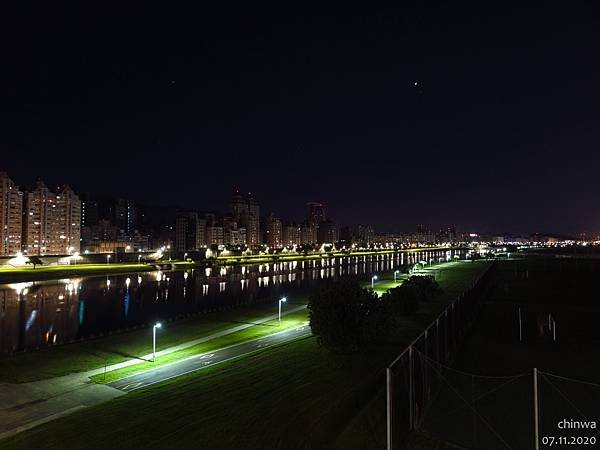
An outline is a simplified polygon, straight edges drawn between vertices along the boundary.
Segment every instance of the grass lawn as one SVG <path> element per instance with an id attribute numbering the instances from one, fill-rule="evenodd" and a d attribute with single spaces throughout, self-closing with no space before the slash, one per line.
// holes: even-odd
<path id="1" fill-rule="evenodd" d="M 534 367 L 557 375 L 600 384 L 600 362 L 597 357 L 600 340 L 600 309 L 597 280 L 600 273 L 600 261 L 566 260 L 547 258 L 498 261 L 491 279 L 492 285 L 479 318 L 469 336 L 462 345 L 452 368 L 480 376 L 472 376 L 450 371 L 445 376 L 447 380 L 430 409 L 423 426 L 429 434 L 465 447 L 491 449 L 507 447 L 498 439 L 497 434 L 512 448 L 524 448 L 533 442 L 532 415 L 533 404 L 532 373 Z M 585 385 L 551 378 L 554 387 L 543 377 L 539 377 L 540 435 L 566 435 L 556 428 L 557 422 L 564 417 L 583 420 L 580 411 L 593 420 L 600 416 L 600 386 Z M 487 420 L 487 425 L 457 396 L 456 392 L 468 399 L 479 394 L 482 398 L 474 404 L 478 414 Z M 506 379 L 492 379 L 491 376 L 508 376 L 518 374 L 527 374 L 505 385 Z M 557 341 L 547 326 L 549 314 L 556 323 Z M 521 308 L 523 341 L 519 341 L 519 308 Z M 570 433 L 577 436 L 576 430 Z"/>
<path id="2" fill-rule="evenodd" d="M 26 352 L 0 358 L 0 380 L 10 382 L 23 382 L 44 379 L 98 368 L 148 354 L 152 351 L 152 328 L 148 327 L 133 331 L 32 352 Z M 157 351 L 213 333 L 247 323 L 251 323 L 266 316 L 277 314 L 277 305 L 261 304 L 214 313 L 199 317 L 164 324 L 157 336 Z M 264 329 L 270 333 L 277 331 L 273 323 L 266 323 L 245 330 L 249 335 Z M 305 296 L 290 296 L 286 306 L 290 308 L 307 303 Z"/>
<path id="3" fill-rule="evenodd" d="M 357 358 L 353 355 L 333 355 L 317 345 L 315 338 L 306 338 L 249 357 L 221 364 L 106 403 L 52 422 L 3 441 L 2 449 L 106 448 L 123 449 L 137 448 L 278 449 L 322 448 L 329 444 L 350 417 L 358 412 L 363 401 L 361 387 L 367 393 L 380 380 L 374 375 L 387 359 L 389 352 L 376 352 Z"/>
<path id="4" fill-rule="evenodd" d="M 3 441 L 2 446 L 7 449 L 37 448 L 165 448 L 250 449 L 304 449 L 308 448 L 379 449 L 385 446 L 385 412 L 381 410 L 381 402 L 377 395 L 384 383 L 384 368 L 442 307 L 485 269 L 487 263 L 456 263 L 440 281 L 444 292 L 438 300 L 424 305 L 415 317 L 406 319 L 400 326 L 394 341 L 354 354 L 334 354 L 319 346 L 314 337 L 302 339 L 162 383 L 38 427 Z"/>

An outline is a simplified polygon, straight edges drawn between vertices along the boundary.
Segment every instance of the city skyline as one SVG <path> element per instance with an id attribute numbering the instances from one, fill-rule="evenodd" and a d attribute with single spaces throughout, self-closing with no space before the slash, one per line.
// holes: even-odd
<path id="1" fill-rule="evenodd" d="M 307 233 L 300 230 L 301 225 L 308 222 L 313 225 L 330 218 L 325 213 L 329 206 L 322 202 L 308 201 L 295 207 L 305 210 L 297 216 L 290 217 L 277 214 L 276 211 L 285 210 L 286 202 L 281 202 L 275 210 L 264 208 L 261 214 L 256 197 L 249 191 L 243 195 L 238 186 L 231 189 L 229 201 L 220 207 L 183 207 L 172 204 L 167 206 L 147 204 L 146 206 L 170 209 L 175 213 L 184 215 L 190 213 L 213 215 L 221 222 L 225 219 L 240 222 L 240 211 L 236 211 L 235 200 L 236 196 L 255 205 L 254 218 L 251 223 L 253 238 L 249 245 L 267 244 L 268 238 L 264 233 L 265 229 L 259 230 L 259 221 L 268 227 L 270 216 L 281 222 L 278 243 L 285 243 L 284 233 L 296 233 L 286 228 L 298 225 L 298 234 Z M 151 239 L 150 235 L 145 238 L 139 235 L 140 218 L 138 210 L 141 204 L 135 200 L 122 198 L 101 193 L 82 192 L 64 183 L 53 190 L 59 192 L 65 188 L 73 193 L 81 205 L 80 234 L 84 241 L 90 230 L 86 228 L 86 204 L 92 203 L 95 207 L 95 225 L 99 223 L 102 227 L 100 234 L 112 236 L 112 241 L 117 242 L 116 237 L 119 232 L 142 239 L 145 244 L 138 244 L 145 248 Z M 464 234 L 475 233 L 490 236 L 508 236 L 523 237 L 535 235 L 555 236 L 568 239 L 593 238 L 597 235 L 593 233 L 566 233 L 553 230 L 538 229 L 515 232 L 504 230 L 492 230 L 464 228 L 447 222 L 438 226 L 430 223 L 416 222 L 404 228 L 394 226 L 378 228 L 372 226 L 378 221 L 371 217 L 364 217 L 357 221 L 348 223 L 337 219 L 331 221 L 336 229 L 334 236 L 338 238 L 344 234 L 344 228 L 368 226 L 374 228 L 376 234 L 406 234 L 442 236 L 449 227 Z M 2 199 L 6 196 L 7 188 L 12 185 L 16 194 L 22 195 L 36 190 L 40 183 L 45 187 L 53 184 L 45 183 L 39 176 L 34 184 L 21 184 L 14 182 L 6 172 L 0 172 L 8 183 L 2 184 Z M 110 223 L 98 219 L 98 203 L 103 203 L 104 213 L 102 218 L 106 220 L 107 208 L 110 216 Z M 307 242 L 319 242 L 316 228 L 313 237 L 299 240 Z M 27 195 L 20 201 L 24 212 L 26 204 Z M 243 225 L 238 223 L 245 234 L 247 226 L 247 218 Z M 225 238 L 224 241 L 230 244 L 239 241 Z M 24 242 L 27 240 L 25 229 L 22 233 Z M 218 237 L 217 241 L 222 242 L 224 237 Z M 107 206 L 106 202 L 116 202 Z M 114 228 L 113 232 L 105 227 Z M 176 235 L 172 235 L 173 243 Z M 170 225 L 166 222 L 162 225 Z"/>

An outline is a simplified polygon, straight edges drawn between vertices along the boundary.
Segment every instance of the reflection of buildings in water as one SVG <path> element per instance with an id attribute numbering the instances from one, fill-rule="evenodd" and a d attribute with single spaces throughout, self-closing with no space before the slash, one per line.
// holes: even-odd
<path id="1" fill-rule="evenodd" d="M 67 342 L 74 338 L 146 323 L 150 316 L 161 315 L 165 319 L 190 312 L 212 310 L 228 304 L 250 303 L 267 299 L 280 291 L 311 286 L 323 280 L 345 276 L 360 277 L 375 272 L 387 271 L 424 260 L 453 259 L 456 252 L 443 250 L 434 252 L 427 251 L 384 255 L 342 257 L 229 267 L 224 271 L 220 268 L 193 271 L 132 273 L 127 275 L 91 277 L 82 280 L 83 291 L 75 280 L 34 284 L 24 283 L 0 287 L 0 351 L 5 352 L 26 348 L 33 349 L 48 344 Z"/>
<path id="2" fill-rule="evenodd" d="M 69 342 L 77 337 L 81 320 L 83 320 L 85 311 L 79 300 L 79 282 L 66 280 L 59 284 L 40 284 L 28 283 L 28 287 L 17 286 L 7 287 L 0 291 L 0 352 L 10 352 L 50 345 Z"/>

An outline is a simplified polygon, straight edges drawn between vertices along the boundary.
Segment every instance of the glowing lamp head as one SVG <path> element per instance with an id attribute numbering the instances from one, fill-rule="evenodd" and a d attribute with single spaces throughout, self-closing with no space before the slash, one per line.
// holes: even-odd
<path id="1" fill-rule="evenodd" d="M 286 302 L 287 300 L 287 298 L 286 297 L 282 297 L 280 300 L 280 302 Z"/>
<path id="2" fill-rule="evenodd" d="M 158 329 L 162 327 L 162 324 L 160 322 L 156 322 L 158 323 L 155 323 L 154 328 L 157 328 Z"/>

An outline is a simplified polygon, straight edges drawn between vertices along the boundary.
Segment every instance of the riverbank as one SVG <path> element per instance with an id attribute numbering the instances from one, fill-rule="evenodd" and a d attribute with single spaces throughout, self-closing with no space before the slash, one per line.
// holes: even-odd
<path id="1" fill-rule="evenodd" d="M 208 449 L 238 448 L 253 449 L 276 448 L 385 448 L 385 424 L 368 414 L 361 414 L 383 385 L 383 369 L 400 349 L 422 330 L 448 302 L 466 289 L 487 268 L 488 262 L 442 263 L 438 279 L 444 293 L 435 301 L 424 304 L 417 315 L 406 318 L 392 341 L 356 354 L 334 354 L 319 346 L 315 338 L 307 338 L 263 351 L 245 358 L 227 362 L 132 393 L 92 408 L 88 408 L 3 441 L 4 448 L 103 448 L 110 446 L 115 448 L 176 447 L 194 447 L 200 442 Z M 352 446 L 348 447 L 342 436 L 353 435 Z M 344 432 L 350 427 L 355 431 L 349 434 Z"/>
<path id="2" fill-rule="evenodd" d="M 87 264 L 57 265 L 45 265 L 34 267 L 30 265 L 22 267 L 6 268 L 0 268 L 0 283 L 9 283 L 28 282 L 84 276 L 152 271 L 159 267 L 163 270 L 181 270 L 206 267 L 214 265 L 223 266 L 301 261 L 308 261 L 344 257 L 356 257 L 380 255 L 387 255 L 397 253 L 415 253 L 427 251 L 454 250 L 462 250 L 458 247 L 426 247 L 413 249 L 395 250 L 364 251 L 348 252 L 336 252 L 300 254 L 288 254 L 237 256 L 221 256 L 196 262 L 175 260 L 171 261 L 160 261 L 151 264 L 129 263 Z"/>
<path id="3" fill-rule="evenodd" d="M 14 283 L 39 281 L 95 275 L 128 273 L 131 272 L 143 272 L 156 270 L 154 266 L 146 264 L 130 263 L 112 263 L 110 264 L 88 264 L 68 265 L 38 266 L 35 268 L 32 266 L 9 268 L 0 268 L 0 283 Z"/>

